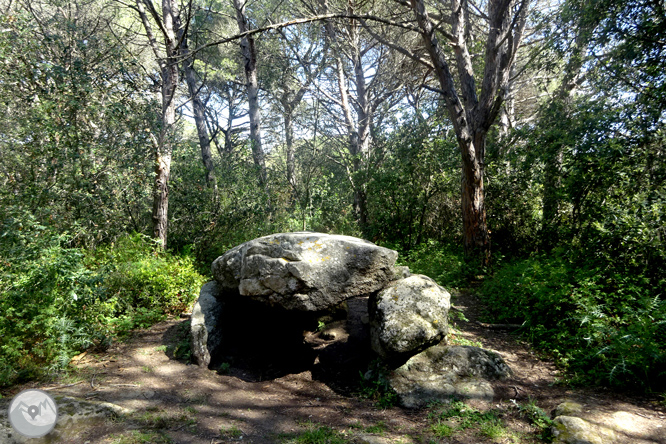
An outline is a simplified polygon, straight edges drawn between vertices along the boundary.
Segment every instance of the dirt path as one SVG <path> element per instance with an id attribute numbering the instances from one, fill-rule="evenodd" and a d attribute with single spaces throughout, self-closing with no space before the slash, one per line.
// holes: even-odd
<path id="1" fill-rule="evenodd" d="M 574 390 L 555 384 L 558 374 L 552 363 L 541 360 L 528 347 L 505 330 L 488 329 L 478 325 L 479 303 L 471 294 L 458 296 L 454 304 L 464 312 L 469 322 L 456 321 L 452 340 L 462 343 L 478 343 L 501 354 L 515 372 L 513 377 L 496 385 L 496 397 L 491 405 L 474 405 L 481 411 L 491 408 L 502 422 L 504 431 L 495 437 L 472 426 L 449 434 L 435 431 L 432 414 L 437 407 L 416 411 L 397 408 L 379 409 L 372 400 L 351 396 L 315 379 L 309 370 L 264 381 L 253 380 L 232 366 L 227 375 L 189 364 L 174 357 L 187 341 L 188 320 L 179 319 L 162 322 L 147 330 L 139 331 L 127 342 L 114 346 L 103 354 L 87 354 L 77 362 L 76 381 L 60 380 L 48 386 L 33 384 L 34 388 L 48 389 L 51 393 L 110 402 L 134 410 L 133 414 L 118 421 L 109 421 L 93 427 L 71 442 L 120 444 L 147 443 L 193 443 L 210 444 L 228 442 L 267 443 L 286 442 L 300 435 L 300 442 L 431 443 L 524 443 L 541 442 L 538 430 L 519 407 L 531 403 L 549 412 L 563 400 L 573 400 L 602 409 L 623 410 L 664 422 L 664 406 L 650 399 L 617 394 L 601 390 Z M 328 435 L 330 441 L 303 438 L 308 431 Z M 2 395 L 10 396 L 29 386 L 15 387 Z"/>

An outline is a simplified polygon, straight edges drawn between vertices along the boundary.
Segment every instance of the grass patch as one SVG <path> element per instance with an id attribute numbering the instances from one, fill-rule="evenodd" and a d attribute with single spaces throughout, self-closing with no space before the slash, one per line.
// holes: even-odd
<path id="1" fill-rule="evenodd" d="M 136 431 L 132 431 L 122 435 L 112 435 L 111 438 L 112 439 L 111 444 L 170 444 L 174 442 L 169 436 L 161 432 L 149 431 L 150 432 Z"/>
<path id="2" fill-rule="evenodd" d="M 197 411 L 191 412 L 186 409 L 181 413 L 169 413 L 158 407 L 152 407 L 146 409 L 143 413 L 135 415 L 134 417 L 142 426 L 153 429 L 167 429 L 176 425 L 183 425 L 191 428 L 196 426 L 196 420 L 192 415 Z"/>
<path id="3" fill-rule="evenodd" d="M 500 417 L 500 412 L 494 410 L 480 411 L 467 405 L 463 401 L 453 400 L 447 404 L 435 406 L 429 415 L 430 427 L 430 431 L 434 437 L 441 439 L 451 437 L 458 433 L 464 432 L 468 430 L 483 438 L 488 438 L 492 440 L 502 439 L 517 443 L 523 442 L 516 433 L 509 430 L 506 425 L 504 420 Z"/>
<path id="4" fill-rule="evenodd" d="M 353 442 L 341 433 L 327 426 L 310 423 L 306 423 L 306 429 L 297 433 L 287 434 L 283 434 L 278 437 L 281 443 L 290 444 L 347 444 Z"/>
<path id="5" fill-rule="evenodd" d="M 439 438 L 445 438 L 449 437 L 453 435 L 454 430 L 452 426 L 439 420 L 437 422 L 431 425 L 431 430 L 434 435 Z"/>
<path id="6" fill-rule="evenodd" d="M 220 435 L 222 438 L 227 439 L 238 440 L 242 438 L 243 434 L 242 430 L 237 427 L 235 425 L 230 427 L 224 428 L 224 427 L 220 429 Z"/>
<path id="7" fill-rule="evenodd" d="M 555 423 L 545 411 L 536 405 L 535 401 L 533 399 L 529 399 L 527 403 L 519 406 L 519 411 L 522 417 L 526 418 L 529 422 L 539 430 L 540 438 L 548 442 L 552 441 L 552 428 Z"/>
<path id="8" fill-rule="evenodd" d="M 450 328 L 449 334 L 447 339 L 449 345 L 467 346 L 472 346 L 482 348 L 483 344 L 479 341 L 470 340 L 462 336 L 460 331 L 454 328 Z"/>
<path id="9" fill-rule="evenodd" d="M 383 435 L 384 433 L 388 428 L 385 422 L 384 421 L 380 421 L 376 424 L 365 428 L 365 432 L 375 434 Z"/>

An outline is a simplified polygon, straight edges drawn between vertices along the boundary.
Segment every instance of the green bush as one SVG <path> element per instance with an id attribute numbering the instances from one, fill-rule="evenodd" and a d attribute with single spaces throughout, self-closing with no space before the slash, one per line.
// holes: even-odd
<path id="1" fill-rule="evenodd" d="M 666 305 L 646 278 L 625 273 L 611 267 L 603 268 L 584 263 L 577 263 L 567 259 L 561 253 L 551 256 L 538 256 L 513 262 L 499 270 L 480 290 L 489 307 L 489 315 L 496 321 L 523 323 L 524 331 L 537 347 L 553 355 L 562 366 L 569 371 L 573 381 L 599 383 L 651 390 L 663 389 L 666 372 Z"/>
<path id="2" fill-rule="evenodd" d="M 411 272 L 415 274 L 422 274 L 430 277 L 446 288 L 449 289 L 460 287 L 466 284 L 470 271 L 465 266 L 464 254 L 461 247 L 454 247 L 433 241 L 429 241 L 414 248 L 400 258 L 401 264 L 409 266 Z"/>
<path id="3" fill-rule="evenodd" d="M 204 279 L 196 270 L 193 261 L 189 258 L 184 258 L 158 252 L 152 240 L 139 234 L 123 238 L 114 245 L 100 249 L 96 252 L 94 257 L 98 272 L 103 272 L 107 297 L 116 299 L 120 305 L 120 313 L 129 311 L 134 307 L 149 308 L 158 308 L 166 314 L 175 314 L 183 312 L 196 298 Z"/>
<path id="4" fill-rule="evenodd" d="M 191 260 L 156 252 L 150 241 L 138 235 L 123 239 L 115 245 L 91 251 L 67 247 L 71 238 L 37 222 L 31 215 L 10 210 L 0 222 L 0 311 L 3 315 L 0 319 L 0 386 L 36 377 L 47 371 L 57 371 L 67 365 L 72 356 L 93 345 L 104 346 L 114 337 L 124 334 L 133 328 L 146 327 L 170 314 L 180 312 L 193 302 L 204 278 L 195 271 Z"/>

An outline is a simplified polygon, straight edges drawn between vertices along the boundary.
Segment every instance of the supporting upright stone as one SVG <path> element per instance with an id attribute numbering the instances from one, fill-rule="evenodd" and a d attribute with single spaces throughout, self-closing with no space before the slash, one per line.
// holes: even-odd
<path id="1" fill-rule="evenodd" d="M 393 281 L 377 294 L 372 296 L 369 303 L 371 344 L 374 351 L 385 359 L 399 358 L 403 357 L 407 358 L 422 350 L 443 340 L 448 332 L 448 314 L 450 307 L 450 294 L 429 277 L 422 275 L 413 275 L 406 278 Z"/>
<path id="2" fill-rule="evenodd" d="M 207 367 L 210 363 L 212 354 L 214 354 L 215 349 L 221 345 L 222 339 L 222 329 L 219 325 L 224 304 L 221 297 L 221 290 L 219 286 L 214 280 L 203 285 L 198 299 L 193 308 L 191 319 L 191 345 L 192 355 L 194 359 L 200 366 Z"/>

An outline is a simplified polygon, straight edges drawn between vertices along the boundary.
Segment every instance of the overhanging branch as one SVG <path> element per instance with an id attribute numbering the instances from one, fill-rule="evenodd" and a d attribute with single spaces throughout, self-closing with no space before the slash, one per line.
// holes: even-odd
<path id="1" fill-rule="evenodd" d="M 203 45 L 191 51 L 188 57 L 191 57 L 201 51 L 211 47 L 221 45 L 245 38 L 253 35 L 297 25 L 333 19 L 342 19 L 363 20 L 372 21 L 418 33 L 422 31 L 417 27 L 409 24 L 396 22 L 373 15 L 335 14 L 325 14 L 311 17 L 302 18 L 270 25 L 254 29 L 244 32 Z"/>

